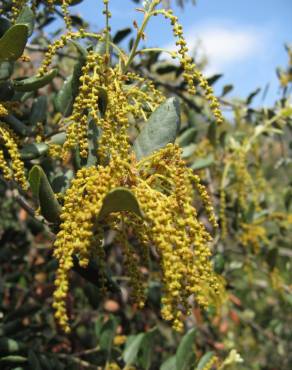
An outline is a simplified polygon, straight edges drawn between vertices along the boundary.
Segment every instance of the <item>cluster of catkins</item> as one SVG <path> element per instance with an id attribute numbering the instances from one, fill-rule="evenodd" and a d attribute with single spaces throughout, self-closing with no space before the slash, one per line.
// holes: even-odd
<path id="1" fill-rule="evenodd" d="M 142 254 L 147 255 L 150 249 L 155 248 L 161 269 L 161 279 L 163 283 L 162 314 L 164 319 L 172 322 L 174 327 L 180 331 L 183 327 L 183 315 L 188 314 L 192 306 L 193 297 L 203 308 L 218 300 L 223 290 L 222 282 L 212 269 L 209 245 L 212 237 L 198 216 L 195 206 L 197 196 L 204 206 L 210 225 L 216 228 L 216 219 L 207 191 L 196 174 L 182 161 L 180 148 L 173 142 L 138 161 L 132 148 L 132 127 L 147 120 L 150 115 L 165 99 L 152 82 L 123 68 L 123 62 L 112 66 L 108 52 L 102 54 L 90 50 L 83 68 L 78 93 L 73 105 L 72 114 L 63 120 L 61 130 L 66 132 L 66 142 L 58 149 L 51 147 L 51 152 L 60 155 L 67 160 L 73 149 L 79 151 L 80 157 L 86 160 L 89 154 L 88 127 L 93 122 L 98 132 L 94 154 L 98 161 L 97 165 L 81 167 L 63 198 L 61 221 L 54 245 L 54 254 L 59 264 L 55 284 L 54 300 L 55 316 L 59 324 L 66 333 L 70 331 L 68 314 L 66 308 L 66 299 L 69 288 L 69 274 L 76 256 L 80 266 L 86 268 L 91 258 L 98 256 L 102 267 L 106 263 L 103 250 L 104 230 L 106 225 L 111 227 L 116 232 L 116 242 L 122 249 L 126 269 L 130 279 L 133 297 L 141 308 L 145 303 L 145 284 L 140 267 L 145 261 L 140 258 L 129 241 L 128 234 L 134 234 L 142 249 Z M 162 14 L 171 21 L 175 35 L 178 39 L 180 62 L 185 71 L 184 77 L 189 87 L 189 93 L 195 93 L 194 84 L 196 80 L 205 91 L 216 119 L 220 123 L 222 118 L 218 103 L 207 83 L 187 55 L 187 50 L 181 29 L 171 12 L 163 10 L 152 15 Z M 111 214 L 101 221 L 98 216 L 105 197 L 112 190 L 120 187 L 128 189 L 137 198 L 142 215 L 129 212 L 119 212 Z M 69 32 L 51 44 L 40 67 L 38 74 L 43 75 L 48 69 L 56 52 L 67 44 L 68 40 L 86 37 L 85 31 L 71 32 L 68 24 Z M 19 178 L 19 182 L 25 181 L 20 174 L 24 172 L 19 161 L 12 136 L 6 127 L 0 126 L 0 135 L 8 147 L 13 163 L 13 169 Z M 111 42 L 105 33 L 97 36 L 100 42 Z M 5 176 L 8 177 L 8 170 L 0 162 Z M 108 0 L 103 0 L 108 11 Z M 67 2 L 63 2 L 65 15 Z"/>
<path id="2" fill-rule="evenodd" d="M 194 202 L 194 195 L 199 194 L 211 224 L 216 228 L 216 220 L 208 194 L 197 175 L 187 167 L 181 156 L 181 149 L 176 145 L 171 143 L 141 160 L 137 159 L 132 149 L 128 132 L 131 120 L 140 121 L 146 118 L 164 99 L 151 83 L 132 73 L 124 73 L 117 67 L 108 66 L 107 57 L 94 52 L 90 52 L 83 70 L 79 92 L 74 104 L 72 114 L 64 124 L 67 131 L 67 140 L 62 148 L 64 156 L 72 148 L 79 147 L 81 157 L 88 157 L 88 119 L 94 120 L 99 132 L 97 155 L 99 162 L 97 166 L 84 167 L 78 171 L 65 195 L 60 228 L 54 247 L 54 255 L 59 261 L 54 298 L 54 306 L 58 322 L 65 331 L 69 331 L 66 298 L 69 287 L 69 272 L 73 265 L 73 256 L 77 256 L 81 267 L 86 267 L 92 257 L 97 255 L 102 258 L 98 251 L 102 248 L 105 224 L 116 230 L 116 242 L 122 249 L 125 263 L 133 291 L 132 296 L 141 308 L 144 304 L 144 279 L 139 267 L 139 259 L 128 239 L 129 231 L 135 235 L 145 253 L 153 246 L 158 253 L 163 284 L 162 313 L 163 318 L 173 322 L 173 326 L 179 330 L 183 327 L 182 315 L 188 313 L 191 306 L 190 296 L 195 296 L 198 303 L 202 306 L 207 306 L 212 302 L 212 297 L 222 291 L 222 283 L 213 272 L 210 257 L 209 243 L 212 239 L 210 234 L 198 218 Z M 139 217 L 135 213 L 125 212 L 115 213 L 100 221 L 98 217 L 105 197 L 110 191 L 119 187 L 129 189 L 135 196 L 140 206 L 143 216 Z M 101 114 L 100 107 L 106 93 L 106 108 Z"/>

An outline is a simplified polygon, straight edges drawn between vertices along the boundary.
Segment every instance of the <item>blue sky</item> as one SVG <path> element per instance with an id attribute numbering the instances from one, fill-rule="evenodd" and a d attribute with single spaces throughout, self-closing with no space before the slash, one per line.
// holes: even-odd
<path id="1" fill-rule="evenodd" d="M 259 86 L 263 88 L 270 82 L 270 86 L 265 103 L 269 105 L 276 97 L 279 92 L 275 70 L 277 66 L 286 66 L 288 60 L 284 47 L 284 43 L 292 43 L 292 0 L 197 0 L 197 5 L 193 6 L 190 1 L 186 3 L 184 11 L 175 5 L 174 9 L 184 27 L 187 40 L 191 48 L 199 45 L 200 54 L 208 56 L 209 64 L 204 72 L 208 75 L 216 73 L 223 73 L 224 77 L 216 84 L 216 92 L 220 93 L 223 85 L 231 83 L 236 87 L 230 96 L 245 97 Z M 110 7 L 113 15 L 112 22 L 113 31 L 132 25 L 133 19 L 140 20 L 141 16 L 135 10 L 135 4 L 129 0 L 110 0 Z M 146 33 L 147 37 L 146 43 L 148 47 L 163 46 L 174 48 L 174 44 L 170 27 L 164 23 L 163 18 L 155 18 L 149 25 Z M 73 13 L 80 13 L 88 20 L 95 30 L 99 30 L 103 25 L 104 21 L 101 15 L 102 0 L 85 0 L 82 4 L 72 8 Z"/>

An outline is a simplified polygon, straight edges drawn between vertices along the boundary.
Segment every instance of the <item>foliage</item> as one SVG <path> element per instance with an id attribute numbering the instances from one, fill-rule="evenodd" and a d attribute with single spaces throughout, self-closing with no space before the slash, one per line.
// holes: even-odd
<path id="1" fill-rule="evenodd" d="M 84 20 L 74 15 L 71 2 L 45 1 L 31 2 L 12 0 L 2 4 L 0 22 L 0 163 L 1 181 L 0 238 L 1 282 L 0 361 L 2 369 L 132 369 L 288 369 L 292 359 L 289 351 L 291 311 L 291 222 L 291 126 L 292 108 L 289 95 L 291 62 L 287 70 L 278 70 L 282 98 L 269 108 L 255 107 L 252 101 L 260 91 L 253 92 L 245 99 L 231 100 L 226 97 L 232 86 L 227 85 L 218 99 L 214 96 L 212 86 L 220 76 L 205 78 L 188 55 L 182 29 L 172 11 L 158 7 L 159 1 L 144 2 L 144 19 L 126 51 L 125 40 L 131 33 L 129 29 L 110 35 L 110 3 L 104 0 L 105 29 L 93 34 Z M 139 49 L 139 44 L 144 38 L 148 21 L 153 16 L 162 16 L 171 23 L 178 48 L 177 54 L 156 48 Z M 52 41 L 41 32 L 60 14 L 64 15 L 66 31 L 57 30 Z M 177 59 L 178 63 L 163 59 L 164 52 Z M 226 111 L 224 119 L 218 102 Z"/>

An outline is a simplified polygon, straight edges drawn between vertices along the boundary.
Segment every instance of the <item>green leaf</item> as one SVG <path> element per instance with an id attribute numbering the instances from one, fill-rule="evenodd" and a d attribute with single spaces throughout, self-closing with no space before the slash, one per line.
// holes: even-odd
<path id="1" fill-rule="evenodd" d="M 72 82 L 73 76 L 69 76 L 64 83 L 62 87 L 59 91 L 56 97 L 55 101 L 56 107 L 58 111 L 63 113 L 65 117 L 69 115 L 72 109 L 73 101 L 74 100 L 72 92 Z"/>
<path id="2" fill-rule="evenodd" d="M 260 93 L 261 89 L 262 88 L 257 88 L 256 90 L 249 94 L 249 95 L 246 100 L 246 104 L 249 105 L 250 105 L 255 97 Z"/>
<path id="3" fill-rule="evenodd" d="M 10 126 L 15 132 L 16 133 L 21 136 L 27 136 L 28 132 L 28 129 L 26 125 L 25 125 L 19 120 L 15 117 L 12 115 L 10 114 L 6 116 L 1 119 Z"/>
<path id="4" fill-rule="evenodd" d="M 7 356 L 0 358 L 0 363 L 23 363 L 27 362 L 27 358 L 22 356 L 12 355 L 8 356 Z"/>
<path id="5" fill-rule="evenodd" d="M 224 271 L 225 261 L 224 257 L 221 253 L 217 253 L 213 258 L 213 265 L 214 271 L 218 274 L 220 274 Z"/>
<path id="6" fill-rule="evenodd" d="M 123 359 L 125 362 L 126 366 L 134 364 L 137 359 L 137 356 L 142 343 L 145 336 L 145 333 L 141 333 L 133 336 L 129 336 L 124 350 L 122 355 Z"/>
<path id="7" fill-rule="evenodd" d="M 7 19 L 1 16 L 0 17 L 0 37 L 2 37 L 6 31 L 10 28 L 11 24 L 11 22 Z"/>
<path id="8" fill-rule="evenodd" d="M 177 356 L 173 355 L 164 362 L 163 363 L 160 367 L 160 370 L 177 370 L 176 363 L 176 357 Z"/>
<path id="9" fill-rule="evenodd" d="M 196 368 L 196 370 L 203 370 L 208 363 L 214 355 L 214 352 L 210 352 L 212 351 L 208 352 L 200 359 L 200 360 Z"/>
<path id="10" fill-rule="evenodd" d="M 173 64 L 167 63 L 160 63 L 158 67 L 156 69 L 156 73 L 161 74 L 159 75 L 169 74 L 167 73 L 177 72 L 177 71 L 179 67 Z"/>
<path id="11" fill-rule="evenodd" d="M 123 211 L 136 213 L 135 214 L 140 217 L 143 217 L 143 214 L 141 210 L 138 202 L 134 194 L 129 190 L 125 188 L 119 187 L 121 188 L 116 188 L 110 191 L 105 197 L 100 211 L 97 219 L 100 221 L 108 215 L 113 212 L 123 212 Z"/>
<path id="12" fill-rule="evenodd" d="M 41 123 L 45 122 L 47 114 L 48 109 L 47 98 L 46 96 L 39 96 L 33 103 L 29 119 L 30 126 L 34 126 L 38 123 Z"/>
<path id="13" fill-rule="evenodd" d="M 61 132 L 51 136 L 49 142 L 53 144 L 62 145 L 63 145 L 66 139 L 66 132 Z"/>
<path id="14" fill-rule="evenodd" d="M 212 165 L 215 161 L 214 155 L 212 154 L 211 154 L 207 156 L 207 157 L 199 159 L 193 162 L 193 165 L 192 163 L 191 167 L 193 170 L 198 170 L 206 168 Z"/>
<path id="15" fill-rule="evenodd" d="M 21 158 L 26 160 L 30 159 L 34 159 L 39 157 L 48 152 L 49 146 L 45 143 L 31 143 L 33 144 L 28 144 L 26 145 L 20 150 Z"/>
<path id="16" fill-rule="evenodd" d="M 165 147 L 168 143 L 172 143 L 175 141 L 180 125 L 180 119 L 179 104 L 177 98 L 169 98 L 154 111 L 136 139 L 133 146 L 134 151 L 138 160 L 142 159 L 144 157 L 149 155 L 155 151 Z"/>
<path id="17" fill-rule="evenodd" d="M 28 34 L 29 30 L 26 24 L 15 24 L 7 30 L 0 40 L 0 60 L 5 61 L 15 61 L 22 56 L 28 38 Z"/>
<path id="18" fill-rule="evenodd" d="M 117 44 L 123 40 L 125 38 L 132 32 L 131 28 L 124 28 L 124 29 L 117 31 L 113 38 L 113 43 Z"/>
<path id="19" fill-rule="evenodd" d="M 35 165 L 29 172 L 29 181 L 33 194 L 39 203 L 40 209 L 41 209 L 41 213 L 45 218 L 48 221 L 52 223 L 58 223 L 61 210 L 61 208 L 57 200 L 53 191 L 46 175 L 43 170 L 40 166 Z"/>
<path id="20" fill-rule="evenodd" d="M 14 339 L 1 337 L 0 340 L 0 353 L 3 354 L 15 353 L 21 351 L 24 347 L 24 345 L 23 344 L 16 341 Z"/>
<path id="21" fill-rule="evenodd" d="M 195 328 L 187 332 L 182 339 L 177 350 L 176 355 L 176 369 L 179 370 L 187 370 L 191 368 L 195 361 L 194 343 L 195 335 L 196 337 L 196 332 Z"/>
<path id="22" fill-rule="evenodd" d="M 36 76 L 19 80 L 14 80 L 13 83 L 14 87 L 16 91 L 24 92 L 28 92 L 36 90 L 45 86 L 51 82 L 56 76 L 58 72 L 57 69 L 53 69 L 53 70 L 42 76 Z"/>
<path id="23" fill-rule="evenodd" d="M 99 86 L 98 89 L 98 104 L 99 110 L 102 116 L 104 116 L 105 113 L 107 108 L 108 102 L 108 97 L 106 89 L 103 88 Z"/>
<path id="24" fill-rule="evenodd" d="M 190 128 L 186 130 L 177 138 L 177 143 L 182 147 L 183 147 L 193 142 L 198 132 L 196 128 Z"/>
<path id="25" fill-rule="evenodd" d="M 15 92 L 12 84 L 11 81 L 6 81 L 1 83 L 0 84 L 0 101 L 8 101 L 12 100 L 13 97 Z"/>
<path id="26" fill-rule="evenodd" d="M 222 97 L 223 97 L 233 90 L 233 85 L 229 84 L 228 84 L 224 86 L 223 89 L 221 96 Z"/>
<path id="27" fill-rule="evenodd" d="M 14 62 L 4 61 L 0 63 L 0 80 L 5 80 L 9 79 L 13 72 L 14 68 Z"/>
<path id="28" fill-rule="evenodd" d="M 34 28 L 34 22 L 35 16 L 33 12 L 29 6 L 24 6 L 20 12 L 16 20 L 16 24 L 25 24 L 28 28 L 28 36 L 31 36 L 33 32 Z"/>
<path id="29" fill-rule="evenodd" d="M 82 74 L 82 68 L 86 61 L 85 56 L 81 55 L 78 62 L 75 64 L 72 75 L 67 78 L 59 92 L 56 97 L 55 103 L 57 110 L 61 112 L 65 117 L 70 115 L 71 113 L 74 100 L 78 93 L 80 82 L 80 78 Z M 82 52 L 78 49 L 80 53 Z"/>
<path id="30" fill-rule="evenodd" d="M 146 333 L 145 334 L 141 344 L 141 346 L 138 357 L 138 363 L 144 370 L 148 370 L 150 367 L 152 362 L 152 358 L 154 343 L 154 336 L 157 332 L 157 328 L 155 327 L 156 328 L 152 329 Z"/>
<path id="31" fill-rule="evenodd" d="M 111 316 L 108 321 L 104 324 L 101 331 L 99 344 L 101 349 L 107 352 L 107 357 L 109 360 L 112 347 L 113 341 L 116 331 L 118 324 L 117 320 L 112 316 Z"/>
<path id="32" fill-rule="evenodd" d="M 209 126 L 208 129 L 207 136 L 211 144 L 215 147 L 217 143 L 217 124 L 214 120 Z"/>
<path id="33" fill-rule="evenodd" d="M 29 349 L 28 356 L 28 363 L 31 369 L 38 370 L 42 370 L 41 364 L 36 355 L 34 351 L 30 350 Z"/>

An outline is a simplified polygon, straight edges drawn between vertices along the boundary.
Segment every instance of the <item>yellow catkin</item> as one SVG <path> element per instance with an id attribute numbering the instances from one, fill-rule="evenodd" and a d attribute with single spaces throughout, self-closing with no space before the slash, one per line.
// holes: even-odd
<path id="1" fill-rule="evenodd" d="M 48 70 L 51 64 L 54 57 L 58 51 L 58 50 L 63 48 L 67 45 L 70 40 L 82 39 L 88 36 L 92 35 L 87 33 L 82 29 L 80 29 L 76 32 L 68 31 L 67 33 L 63 35 L 58 39 L 48 46 L 48 49 L 43 59 L 40 67 L 37 73 L 40 77 L 41 76 L 48 72 Z M 103 37 L 100 35 L 95 35 L 96 39 L 100 39 Z"/>
<path id="2" fill-rule="evenodd" d="M 8 115 L 8 111 L 4 105 L 0 103 L 0 117 L 4 117 Z"/>
<path id="3" fill-rule="evenodd" d="M 3 151 L 0 148 L 0 169 L 5 180 L 9 181 L 12 180 L 13 176 L 12 172 L 7 163 L 5 159 Z"/>
<path id="4" fill-rule="evenodd" d="M 25 191 L 28 187 L 25 175 L 24 165 L 21 159 L 17 143 L 17 139 L 15 138 L 15 134 L 4 124 L 0 122 L 0 143 L 2 143 L 6 149 L 11 159 L 11 167 L 13 174 L 13 178 Z M 4 176 L 7 176 L 7 172 L 8 171 L 4 172 Z M 4 157 L 3 152 L 2 153 L 2 157 Z M 3 168 L 3 164 L 1 167 Z"/>
<path id="5" fill-rule="evenodd" d="M 68 8 L 72 0 L 62 0 L 62 2 L 61 6 L 65 23 L 67 30 L 69 30 L 69 32 L 72 28 L 72 21 Z"/>
<path id="6" fill-rule="evenodd" d="M 210 360 L 208 362 L 202 369 L 203 370 L 211 370 L 218 362 L 218 357 L 216 356 L 212 356 Z"/>
<path id="7" fill-rule="evenodd" d="M 94 230 L 101 230 L 96 218 L 102 204 L 102 200 L 109 190 L 119 186 L 127 187 L 135 194 L 145 217 L 137 222 L 137 229 L 133 226 L 136 222 L 134 218 L 116 216 L 111 217 L 116 220 L 114 228 L 118 231 L 117 243 L 121 245 L 133 292 L 133 296 L 139 305 L 143 307 L 144 297 L 144 289 L 136 257 L 127 239 L 127 229 L 147 231 L 148 237 L 142 237 L 145 248 L 154 244 L 161 259 L 162 278 L 164 285 L 164 291 L 162 315 L 167 320 L 171 320 L 175 329 L 182 330 L 182 316 L 189 313 L 190 308 L 189 297 L 195 295 L 197 302 L 206 308 L 211 301 L 210 291 L 220 295 L 222 283 L 212 271 L 212 266 L 209 258 L 211 254 L 208 245 L 212 238 L 198 218 L 193 203 L 194 188 L 189 171 L 181 157 L 181 151 L 176 145 L 170 144 L 138 163 L 134 158 L 126 160 L 113 153 L 108 166 L 81 168 L 64 198 L 64 205 L 61 217 L 62 222 L 55 244 L 54 256 L 60 261 L 56 282 L 55 300 L 56 318 L 65 331 L 69 331 L 68 318 L 66 311 L 66 296 L 69 288 L 67 275 L 72 267 L 72 255 L 78 254 L 81 266 L 86 267 L 92 253 L 97 253 L 91 248 Z"/>
<path id="8" fill-rule="evenodd" d="M 26 5 L 27 1 L 28 0 L 12 0 L 11 14 L 11 18 L 10 18 L 12 22 L 15 22 L 18 16 L 24 5 Z"/>
<path id="9" fill-rule="evenodd" d="M 221 238 L 224 239 L 227 237 L 228 229 L 226 213 L 226 193 L 224 189 L 222 189 L 224 188 L 220 189 L 220 222 L 221 234 Z"/>
<path id="10" fill-rule="evenodd" d="M 263 226 L 255 224 L 242 224 L 240 225 L 241 229 L 241 232 L 238 238 L 240 242 L 244 247 L 246 247 L 251 246 L 255 253 L 259 253 L 261 243 L 268 244 L 269 242 L 267 238 L 266 231 L 266 230 Z"/>
<path id="11" fill-rule="evenodd" d="M 183 28 L 178 22 L 178 17 L 174 15 L 171 9 L 166 10 L 160 10 L 153 13 L 156 14 L 162 14 L 165 18 L 170 20 L 175 38 L 177 38 L 176 44 L 179 49 L 178 51 L 180 63 L 183 70 L 183 76 L 187 84 L 188 88 L 188 92 L 191 94 L 195 94 L 196 90 L 195 86 L 195 82 L 198 82 L 199 85 L 205 93 L 206 99 L 209 101 L 211 110 L 218 124 L 221 124 L 224 120 L 222 113 L 220 109 L 220 105 L 218 100 L 215 96 L 212 88 L 209 84 L 207 80 L 203 75 L 198 69 L 194 63 L 192 59 L 188 54 L 189 49 L 188 49 L 186 41 L 183 34 Z"/>

